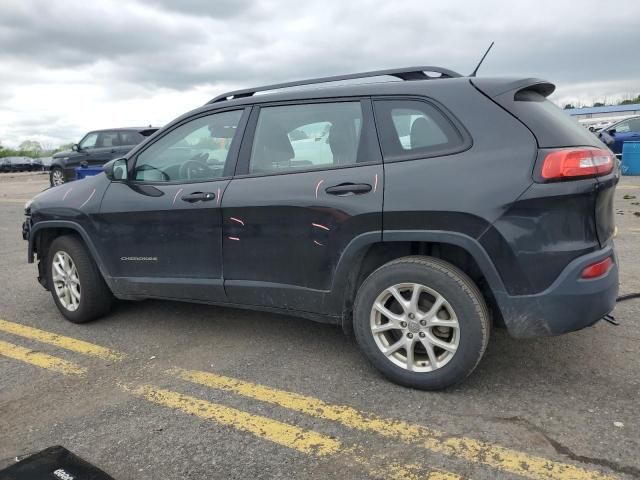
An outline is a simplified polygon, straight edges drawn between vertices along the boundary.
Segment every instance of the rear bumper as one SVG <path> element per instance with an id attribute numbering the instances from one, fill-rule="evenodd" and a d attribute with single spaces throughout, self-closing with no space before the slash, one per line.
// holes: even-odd
<path id="1" fill-rule="evenodd" d="M 618 260 L 612 245 L 601 250 L 580 257 L 571 262 L 562 272 L 549 288 L 538 294 L 521 296 L 499 295 L 498 301 L 505 323 L 510 334 L 517 338 L 557 335 L 578 330 L 592 325 L 614 309 L 618 292 Z M 608 256 L 612 256 L 613 264 L 609 271 L 601 277 L 589 280 L 579 278 L 585 266 L 604 259 Z"/>

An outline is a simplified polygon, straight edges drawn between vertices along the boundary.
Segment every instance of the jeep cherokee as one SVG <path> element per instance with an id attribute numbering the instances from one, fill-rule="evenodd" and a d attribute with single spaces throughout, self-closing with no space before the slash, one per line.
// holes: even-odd
<path id="1" fill-rule="evenodd" d="M 466 377 L 482 359 L 493 326 L 504 326 L 513 337 L 558 335 L 592 325 L 614 308 L 618 287 L 618 268 L 612 239 L 614 232 L 613 194 L 620 175 L 613 154 L 593 134 L 578 125 L 546 98 L 555 88 L 547 81 L 529 78 L 474 78 L 436 67 L 417 67 L 313 79 L 227 93 L 175 120 L 121 158 L 108 163 L 103 174 L 43 192 L 27 206 L 23 233 L 28 242 L 28 261 L 38 260 L 39 282 L 50 291 L 60 312 L 71 322 L 83 323 L 108 313 L 114 299 L 170 299 L 272 311 L 340 325 L 347 332 L 353 332 L 366 358 L 391 381 L 421 389 L 441 389 Z M 346 80 L 387 75 L 396 81 L 349 85 Z M 342 84 L 313 89 L 291 88 L 341 80 Z"/>

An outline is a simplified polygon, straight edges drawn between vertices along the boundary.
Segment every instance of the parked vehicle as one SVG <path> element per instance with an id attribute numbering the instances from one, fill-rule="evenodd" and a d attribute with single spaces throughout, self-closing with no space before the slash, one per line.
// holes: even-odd
<path id="1" fill-rule="evenodd" d="M 441 389 L 465 378 L 482 358 L 493 326 L 505 326 L 513 337 L 556 335 L 590 326 L 614 309 L 618 288 L 618 269 L 613 242 L 614 225 L 613 198 L 620 171 L 610 151 L 594 136 L 546 99 L 555 86 L 539 79 L 469 78 L 440 67 L 416 67 L 287 83 L 227 93 L 177 119 L 123 157 L 107 164 L 100 175 L 41 193 L 27 207 L 23 230 L 31 263 L 37 255 L 40 283 L 50 290 L 60 313 L 77 324 L 106 315 L 115 299 L 158 298 L 227 305 L 283 313 L 341 325 L 346 332 L 353 332 L 367 359 L 393 382 L 421 389 Z M 289 87 L 389 74 L 403 80 L 302 90 Z M 280 92 L 254 95 L 275 88 Z"/>
<path id="2" fill-rule="evenodd" d="M 42 171 L 43 169 L 43 163 L 41 159 L 39 158 L 31 158 L 29 164 L 29 171 Z"/>
<path id="3" fill-rule="evenodd" d="M 4 157 L 0 166 L 0 171 L 11 172 L 16 172 L 31 171 L 31 158 L 28 157 L 12 156 L 10 157 Z"/>
<path id="4" fill-rule="evenodd" d="M 75 168 L 83 164 L 93 167 L 101 166 L 111 160 L 122 156 L 158 129 L 154 127 L 145 127 L 141 128 L 122 128 L 92 131 L 86 134 L 78 144 L 74 144 L 71 151 L 65 151 L 54 154 L 50 169 L 50 186 L 57 186 L 75 179 Z"/>
<path id="5" fill-rule="evenodd" d="M 640 116 L 632 117 L 611 125 L 605 128 L 599 132 L 599 138 L 619 157 L 621 157 L 624 142 L 629 141 L 640 141 Z"/>

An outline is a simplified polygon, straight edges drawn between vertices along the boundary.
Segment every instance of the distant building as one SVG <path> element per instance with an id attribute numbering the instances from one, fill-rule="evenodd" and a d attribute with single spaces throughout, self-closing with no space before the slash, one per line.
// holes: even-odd
<path id="1" fill-rule="evenodd" d="M 602 128 L 629 117 L 640 115 L 640 103 L 635 104 L 595 107 L 587 107 L 563 110 L 568 114 L 577 119 L 580 123 L 586 127 Z"/>

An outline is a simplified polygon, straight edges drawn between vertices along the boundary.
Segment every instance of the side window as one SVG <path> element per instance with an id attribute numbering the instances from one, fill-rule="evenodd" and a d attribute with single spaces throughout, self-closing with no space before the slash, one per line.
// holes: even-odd
<path id="1" fill-rule="evenodd" d="M 108 131 L 104 132 L 99 132 L 98 137 L 96 144 L 96 148 L 106 148 L 110 147 L 119 146 L 119 140 L 117 131 Z"/>
<path id="2" fill-rule="evenodd" d="M 98 132 L 93 132 L 88 134 L 87 134 L 80 143 L 79 145 L 80 149 L 86 149 L 95 148 L 98 136 Z"/>
<path id="3" fill-rule="evenodd" d="M 428 103 L 415 100 L 379 100 L 374 102 L 376 117 L 379 121 L 381 143 L 384 157 L 387 160 L 405 159 L 449 153 L 463 146 L 464 142 L 462 135 L 446 117 L 436 108 Z"/>
<path id="4" fill-rule="evenodd" d="M 144 137 L 139 133 L 135 131 L 127 130 L 121 130 L 120 133 L 120 142 L 119 142 L 121 146 L 131 146 L 136 145 L 142 141 Z"/>
<path id="5" fill-rule="evenodd" d="M 626 133 L 630 131 L 631 131 L 630 124 L 629 120 L 621 123 L 614 127 L 616 131 L 616 133 Z"/>
<path id="6" fill-rule="evenodd" d="M 640 118 L 634 118 L 629 121 L 629 125 L 630 131 L 635 132 L 640 132 Z"/>
<path id="7" fill-rule="evenodd" d="M 135 167 L 134 179 L 140 181 L 167 182 L 185 181 L 212 180 L 222 177 L 227 157 L 243 112 L 242 109 L 214 114 L 192 120 L 178 127 L 158 140 L 138 155 Z"/>
<path id="8" fill-rule="evenodd" d="M 363 118 L 362 108 L 359 102 L 320 103 L 269 107 L 261 108 L 257 122 L 249 165 L 249 173 L 275 173 L 313 168 L 327 168 L 338 166 L 355 164 L 358 160 L 360 151 L 361 129 Z"/>

